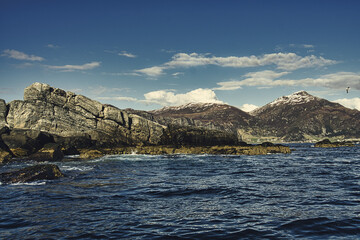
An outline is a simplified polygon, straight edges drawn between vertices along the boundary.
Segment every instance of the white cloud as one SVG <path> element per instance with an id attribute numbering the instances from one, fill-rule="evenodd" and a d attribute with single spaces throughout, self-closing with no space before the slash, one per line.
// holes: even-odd
<path id="1" fill-rule="evenodd" d="M 351 72 L 338 72 L 336 73 L 323 75 L 317 78 L 308 78 L 293 80 L 295 79 L 276 79 L 289 73 L 287 72 L 281 72 L 277 73 L 272 71 L 264 71 L 260 72 L 250 73 L 243 76 L 248 77 L 243 80 L 234 80 L 216 83 L 221 87 L 215 88 L 213 90 L 233 90 L 241 88 L 243 86 L 257 86 L 262 87 L 285 86 L 302 86 L 309 87 L 313 86 L 322 87 L 333 89 L 344 89 L 349 86 L 353 89 L 360 90 L 360 74 Z"/>
<path id="2" fill-rule="evenodd" d="M 239 81 L 235 80 L 216 83 L 221 87 L 214 88 L 214 90 L 234 90 L 242 88 L 242 86 L 265 86 L 270 85 L 270 86 L 274 84 L 273 80 L 275 79 L 283 76 L 289 74 L 289 72 L 276 72 L 269 70 L 264 70 L 266 71 L 255 72 L 251 72 L 244 75 L 247 79 Z"/>
<path id="3" fill-rule="evenodd" d="M 359 110 L 360 112 L 360 98 L 356 97 L 358 98 L 347 99 L 347 98 L 342 99 L 338 99 L 332 102 L 336 102 L 348 108 L 355 109 Z"/>
<path id="4" fill-rule="evenodd" d="M 121 51 L 123 52 L 117 54 L 120 56 L 124 56 L 130 58 L 136 58 L 137 56 L 133 54 L 129 53 L 125 51 Z"/>
<path id="5" fill-rule="evenodd" d="M 184 75 L 184 73 L 182 72 L 175 72 L 177 73 L 173 73 L 172 76 L 177 77 L 180 75 Z"/>
<path id="6" fill-rule="evenodd" d="M 92 94 L 97 95 L 101 95 L 105 93 L 111 93 L 118 92 L 126 90 L 129 90 L 126 88 L 117 88 L 111 87 L 111 88 L 103 86 L 98 86 L 94 87 L 89 87 L 90 90 Z"/>
<path id="7" fill-rule="evenodd" d="M 135 73 L 140 73 L 145 74 L 152 77 L 156 77 L 162 75 L 163 73 L 164 67 L 156 66 L 152 67 L 151 67 L 138 70 L 135 70 Z"/>
<path id="8" fill-rule="evenodd" d="M 83 70 L 89 70 L 100 66 L 101 62 L 97 62 L 96 61 L 88 63 L 81 65 L 71 65 L 55 66 L 47 65 L 48 68 L 53 69 L 68 71 Z"/>
<path id="9" fill-rule="evenodd" d="M 109 100 L 124 101 L 131 101 L 135 102 L 139 101 L 138 99 L 131 97 L 123 97 L 120 96 L 116 97 L 99 97 L 96 99 L 103 100 Z"/>
<path id="10" fill-rule="evenodd" d="M 149 92 L 144 95 L 144 99 L 141 100 L 133 97 L 125 97 L 121 96 L 115 97 L 99 97 L 96 99 L 103 100 L 129 101 L 149 104 L 158 104 L 164 106 L 176 106 L 185 104 L 190 103 L 224 103 L 217 99 L 215 92 L 210 89 L 205 89 L 199 88 L 182 94 L 178 94 L 174 93 L 172 89 L 166 90 L 161 90 Z"/>
<path id="11" fill-rule="evenodd" d="M 253 104 L 244 104 L 239 108 L 242 110 L 246 112 L 250 112 L 256 109 L 257 108 L 259 107 Z"/>
<path id="12" fill-rule="evenodd" d="M 164 70 L 169 69 L 183 67 L 192 67 L 210 65 L 214 65 L 222 67 L 231 67 L 238 68 L 253 67 L 271 65 L 276 65 L 278 69 L 285 70 L 294 70 L 302 68 L 315 67 L 319 67 L 337 63 L 336 61 L 313 55 L 302 57 L 294 53 L 278 53 L 266 54 L 259 56 L 249 56 L 239 57 L 235 56 L 223 57 L 209 56 L 209 54 L 203 54 L 193 53 L 189 54 L 185 53 L 178 53 L 172 56 L 171 61 L 167 62 L 160 66 L 156 66 L 135 71 L 152 76 L 158 76 L 162 74 Z"/>
<path id="13" fill-rule="evenodd" d="M 33 55 L 29 55 L 25 53 L 15 50 L 9 49 L 5 49 L 7 50 L 4 50 L 2 55 L 0 56 L 4 56 L 6 57 L 15 59 L 19 60 L 34 61 L 41 61 L 46 60 L 42 57 L 41 57 Z"/>
<path id="14" fill-rule="evenodd" d="M 47 46 L 45 47 L 55 49 L 60 47 L 58 45 L 50 44 L 45 45 Z"/>
<path id="15" fill-rule="evenodd" d="M 303 44 L 303 47 L 306 48 L 314 48 L 314 45 L 308 44 Z"/>
<path id="16" fill-rule="evenodd" d="M 177 94 L 173 92 L 164 90 L 155 91 L 144 94 L 145 99 L 141 102 L 150 103 L 155 103 L 164 106 L 174 106 L 181 105 L 189 103 L 223 103 L 222 101 L 218 100 L 214 91 L 210 89 L 204 89 L 200 88 L 189 92 L 181 94 Z"/>
<path id="17" fill-rule="evenodd" d="M 108 72 L 102 72 L 103 75 L 118 76 L 142 76 L 141 74 L 133 72 L 128 73 L 124 72 L 126 73 L 112 72 L 114 73 Z"/>

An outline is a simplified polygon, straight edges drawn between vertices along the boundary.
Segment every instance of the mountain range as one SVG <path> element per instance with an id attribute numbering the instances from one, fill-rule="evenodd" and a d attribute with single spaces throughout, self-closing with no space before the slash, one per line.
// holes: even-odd
<path id="1" fill-rule="evenodd" d="M 140 111 L 129 109 L 126 110 L 141 116 L 164 125 L 170 125 L 191 126 L 225 131 L 235 133 L 240 140 L 252 142 L 261 141 L 275 141 L 280 142 L 303 141 L 316 141 L 323 138 L 329 138 L 339 140 L 356 138 L 360 138 L 360 111 L 347 108 L 339 104 L 312 95 L 304 91 L 300 91 L 287 96 L 283 96 L 249 113 L 243 111 L 235 107 L 226 104 L 206 103 L 190 103 L 185 105 L 173 107 L 166 107 L 152 111 Z"/>

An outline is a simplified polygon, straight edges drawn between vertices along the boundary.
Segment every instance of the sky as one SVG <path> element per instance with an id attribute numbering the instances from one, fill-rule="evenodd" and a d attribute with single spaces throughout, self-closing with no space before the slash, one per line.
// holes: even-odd
<path id="1" fill-rule="evenodd" d="M 313 95 L 340 103 L 347 107 L 360 109 L 360 0 L 314 0 L 290 1 L 244 0 L 240 1 L 222 0 L 174 0 L 170 1 L 150 0 L 105 0 L 75 0 L 0 0 L 0 98 L 7 102 L 23 98 L 23 89 L 35 82 L 46 83 L 54 87 L 74 92 L 117 107 L 149 110 L 195 102 L 226 103 L 247 111 L 266 104 L 279 97 L 303 90 Z M 346 87 L 351 88 L 347 94 Z"/>

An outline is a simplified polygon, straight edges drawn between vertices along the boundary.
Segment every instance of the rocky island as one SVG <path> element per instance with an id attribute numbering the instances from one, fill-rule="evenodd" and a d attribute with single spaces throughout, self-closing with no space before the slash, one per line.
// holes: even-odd
<path id="1" fill-rule="evenodd" d="M 128 110 L 121 110 L 111 105 L 105 104 L 71 92 L 40 83 L 35 83 L 24 89 L 24 100 L 16 100 L 6 104 L 4 100 L 0 100 L 0 162 L 6 162 L 13 158 L 47 161 L 61 160 L 67 154 L 79 154 L 83 158 L 90 158 L 107 154 L 126 154 L 135 152 L 141 154 L 199 154 L 203 153 L 218 154 L 248 154 L 289 153 L 290 149 L 284 146 L 266 145 L 249 145 L 239 140 L 238 136 L 232 132 L 216 129 L 211 129 L 198 126 L 187 126 L 171 123 L 167 124 L 152 120 Z"/>

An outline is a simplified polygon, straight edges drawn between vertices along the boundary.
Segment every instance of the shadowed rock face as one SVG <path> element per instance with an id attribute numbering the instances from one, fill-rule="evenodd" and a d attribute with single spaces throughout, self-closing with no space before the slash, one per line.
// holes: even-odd
<path id="1" fill-rule="evenodd" d="M 89 136 L 100 144 L 116 145 L 123 144 L 127 145 L 143 143 L 146 144 L 158 144 L 162 139 L 164 131 L 166 127 L 146 119 L 134 114 L 130 114 L 115 107 L 110 105 L 105 105 L 81 95 L 79 95 L 56 88 L 51 87 L 47 84 L 35 83 L 25 89 L 24 94 L 24 101 L 17 100 L 13 101 L 9 104 L 9 110 L 6 118 L 7 122 L 11 128 L 39 130 L 64 137 L 76 137 Z"/>
<path id="2" fill-rule="evenodd" d="M 53 180 L 64 176 L 56 165 L 51 164 L 47 164 L 45 165 L 37 165 L 28 167 L 15 171 L 3 173 L 0 174 L 0 180 L 3 184 L 18 183 L 23 183 L 42 180 Z"/>

